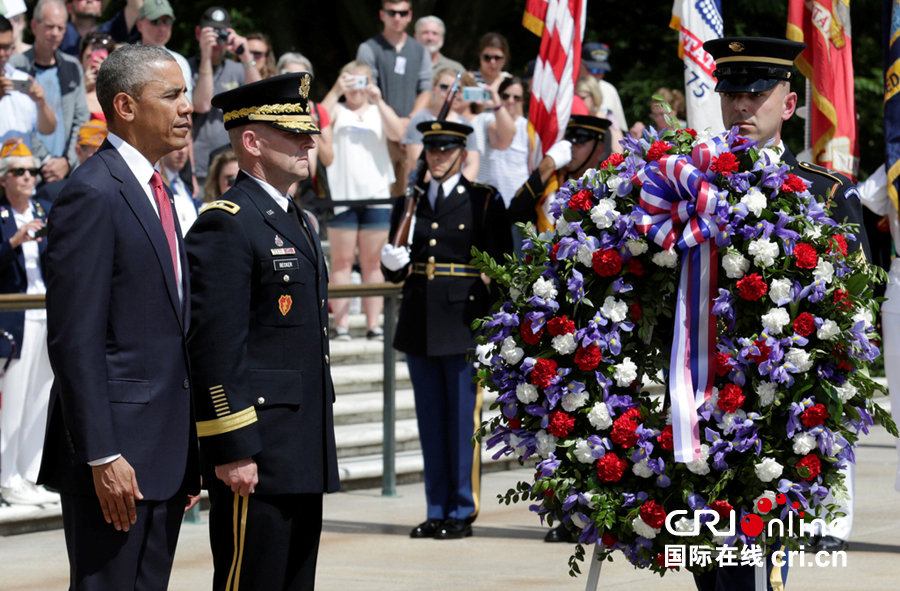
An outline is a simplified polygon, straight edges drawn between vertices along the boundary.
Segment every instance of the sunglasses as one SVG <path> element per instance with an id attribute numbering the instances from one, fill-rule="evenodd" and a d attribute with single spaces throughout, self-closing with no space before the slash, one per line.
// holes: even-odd
<path id="1" fill-rule="evenodd" d="M 515 101 L 516 102 L 520 102 L 524 99 L 522 95 L 515 95 L 508 93 L 501 93 L 500 95 L 501 99 L 505 101 L 511 99 Z"/>
<path id="2" fill-rule="evenodd" d="M 8 173 L 16 177 L 21 177 L 27 172 L 33 177 L 37 177 L 40 172 L 40 168 L 12 168 L 8 170 Z"/>
<path id="3" fill-rule="evenodd" d="M 112 45 L 114 41 L 109 35 L 103 34 L 94 34 L 88 36 L 84 38 L 83 42 L 83 46 L 92 45 L 100 45 L 105 46 Z"/>
<path id="4" fill-rule="evenodd" d="M 255 59 L 259 59 L 263 58 L 267 56 L 268 52 L 253 51 L 249 52 L 252 54 Z"/>
<path id="5" fill-rule="evenodd" d="M 168 17 L 161 17 L 149 22 L 154 26 L 164 25 L 167 26 L 172 26 L 174 22 L 172 18 Z"/>
<path id="6" fill-rule="evenodd" d="M 505 55 L 496 55 L 482 54 L 481 59 L 488 62 L 495 61 L 500 61 L 505 59 Z"/>
<path id="7" fill-rule="evenodd" d="M 439 83 L 438 88 L 443 91 L 447 91 L 450 89 L 451 85 L 447 84 L 440 84 Z"/>
<path id="8" fill-rule="evenodd" d="M 587 69 L 590 74 L 599 74 L 604 72 L 605 70 L 602 68 L 589 68 Z"/>
<path id="9" fill-rule="evenodd" d="M 400 16 L 402 19 L 408 16 L 411 10 L 397 10 L 387 9 L 383 12 L 385 12 L 386 16 L 391 17 Z"/>

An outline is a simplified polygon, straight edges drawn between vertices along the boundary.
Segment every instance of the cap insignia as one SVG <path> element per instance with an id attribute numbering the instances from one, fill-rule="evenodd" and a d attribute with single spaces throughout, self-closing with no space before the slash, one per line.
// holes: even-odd
<path id="1" fill-rule="evenodd" d="M 308 95 L 310 88 L 310 77 L 306 74 L 301 80 L 301 82 L 299 90 L 299 94 L 301 98 L 306 99 Z"/>
<path id="2" fill-rule="evenodd" d="M 431 129 L 435 131 L 440 130 L 441 128 L 441 124 L 436 122 L 431 125 Z"/>
<path id="3" fill-rule="evenodd" d="M 729 48 L 733 51 L 737 53 L 744 51 L 745 48 L 744 45 L 738 42 L 733 42 L 729 44 Z"/>

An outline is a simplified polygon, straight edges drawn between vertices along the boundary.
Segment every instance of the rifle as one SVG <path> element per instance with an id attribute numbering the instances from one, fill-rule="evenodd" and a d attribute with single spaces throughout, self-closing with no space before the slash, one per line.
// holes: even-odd
<path id="1" fill-rule="evenodd" d="M 409 246 L 411 240 L 410 233 L 413 217 L 417 208 L 418 200 L 424 191 L 421 187 L 427 168 L 427 162 L 425 156 L 425 150 L 423 149 L 418 159 L 415 167 L 411 172 L 408 178 L 408 184 L 404 194 L 405 198 L 403 214 L 392 242 L 393 246 Z M 458 91 L 462 72 L 459 72 L 437 117 L 437 121 L 446 121 L 447 114 Z"/>

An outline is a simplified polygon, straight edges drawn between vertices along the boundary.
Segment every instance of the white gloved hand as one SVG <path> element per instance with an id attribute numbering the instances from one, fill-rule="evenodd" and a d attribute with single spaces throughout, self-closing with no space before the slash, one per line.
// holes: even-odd
<path id="1" fill-rule="evenodd" d="M 480 364 L 484 366 L 489 366 L 494 353 L 494 343 L 488 343 L 486 344 L 477 344 L 475 350 L 475 354 Z"/>
<path id="2" fill-rule="evenodd" d="M 567 165 L 572 159 L 572 144 L 567 140 L 561 140 L 555 144 L 546 152 L 545 156 L 551 157 L 554 162 L 557 171 Z"/>
<path id="3" fill-rule="evenodd" d="M 410 254 L 408 249 L 404 247 L 394 246 L 391 244 L 386 244 L 381 251 L 381 261 L 384 267 L 392 271 L 398 271 L 407 265 L 410 261 Z"/>

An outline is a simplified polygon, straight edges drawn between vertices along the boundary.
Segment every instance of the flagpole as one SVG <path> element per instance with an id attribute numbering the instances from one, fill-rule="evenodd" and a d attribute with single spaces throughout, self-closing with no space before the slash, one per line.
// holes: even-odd
<path id="1" fill-rule="evenodd" d="M 806 77 L 805 84 L 805 94 L 806 116 L 804 126 L 804 150 L 811 150 L 811 123 L 813 107 L 812 102 L 811 81 Z M 813 153 L 811 160 L 814 164 L 816 162 L 816 158 Z"/>

